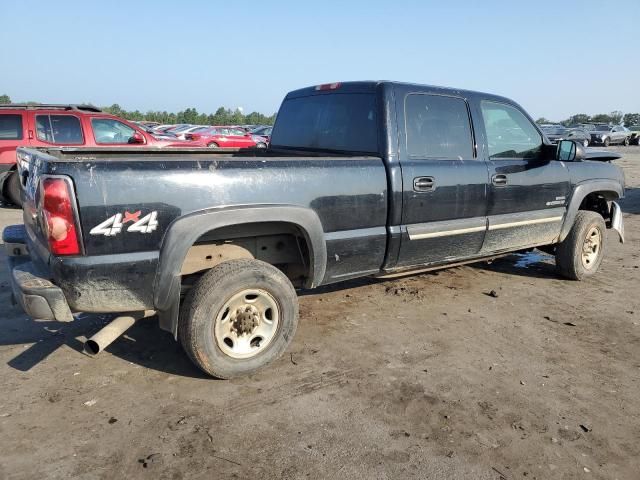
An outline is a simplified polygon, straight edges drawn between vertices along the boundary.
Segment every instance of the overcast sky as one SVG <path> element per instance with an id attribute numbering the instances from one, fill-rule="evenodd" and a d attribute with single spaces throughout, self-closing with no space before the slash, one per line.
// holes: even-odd
<path id="1" fill-rule="evenodd" d="M 177 111 L 191 106 L 208 114 L 220 106 L 273 114 L 287 90 L 333 81 L 387 79 L 465 88 L 506 95 L 523 105 L 532 116 L 560 120 L 574 113 L 640 112 L 640 5 L 638 0 L 596 1 L 379 1 L 277 1 L 256 2 L 170 1 L 44 1 L 12 2 L 0 1 L 0 94 L 7 93 L 13 100 L 70 103 L 91 102 L 98 105 L 120 104 L 125 109 Z"/>

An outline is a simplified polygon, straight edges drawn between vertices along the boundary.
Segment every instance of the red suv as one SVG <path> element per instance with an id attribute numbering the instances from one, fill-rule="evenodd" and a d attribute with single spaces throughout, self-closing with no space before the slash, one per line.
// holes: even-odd
<path id="1" fill-rule="evenodd" d="M 0 199 L 20 205 L 20 187 L 18 178 L 15 174 L 16 150 L 18 146 L 44 147 L 49 146 L 84 146 L 88 147 L 125 146 L 190 146 L 189 142 L 157 139 L 136 125 L 118 117 L 103 112 L 96 107 L 85 105 L 28 105 L 10 104 L 0 106 Z"/>

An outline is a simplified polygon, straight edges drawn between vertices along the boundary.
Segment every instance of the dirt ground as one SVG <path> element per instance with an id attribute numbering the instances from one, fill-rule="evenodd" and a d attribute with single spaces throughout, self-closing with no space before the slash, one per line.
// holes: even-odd
<path id="1" fill-rule="evenodd" d="M 365 279 L 302 295 L 301 320 L 293 345 L 279 361 L 255 376 L 227 382 L 205 378 L 189 361 L 169 334 L 159 330 L 154 319 L 141 322 L 94 360 L 81 353 L 82 342 L 108 320 L 98 315 L 82 315 L 72 324 L 33 322 L 11 304 L 5 257 L 0 258 L 0 479 L 66 478 L 107 479 L 120 478 L 196 478 L 529 479 L 639 479 L 640 460 L 640 233 L 640 147 L 621 148 L 628 189 L 624 202 L 627 243 L 623 246 L 609 233 L 606 257 L 596 278 L 579 284 L 556 277 L 551 256 L 513 255 L 490 264 L 480 264 L 387 281 Z M 0 210 L 0 226 L 21 221 L 18 210 Z"/>

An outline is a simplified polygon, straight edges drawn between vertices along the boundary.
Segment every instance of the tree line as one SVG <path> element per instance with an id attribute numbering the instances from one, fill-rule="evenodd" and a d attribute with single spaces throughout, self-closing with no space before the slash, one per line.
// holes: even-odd
<path id="1" fill-rule="evenodd" d="M 125 110 L 117 104 L 105 107 L 99 107 L 106 112 L 133 121 L 139 121 L 143 120 L 157 122 L 164 124 L 177 124 L 181 123 L 211 125 L 273 125 L 275 118 L 275 114 L 268 116 L 258 112 L 252 112 L 246 115 L 239 109 L 232 110 L 224 107 L 219 107 L 213 114 L 199 113 L 196 108 L 188 108 L 177 113 L 164 111 L 152 111 L 142 112 L 138 110 L 130 111 Z M 0 104 L 7 104 L 12 103 L 11 98 L 5 94 L 0 96 Z M 37 105 L 40 102 L 25 102 L 29 104 Z"/>
<path id="2" fill-rule="evenodd" d="M 591 116 L 586 114 L 576 114 L 566 119 L 559 122 L 554 122 L 542 117 L 535 121 L 539 124 L 552 124 L 559 123 L 565 126 L 568 126 L 580 124 L 586 124 L 601 123 L 613 125 L 623 125 L 628 127 L 634 125 L 640 125 L 640 113 L 630 113 L 624 114 L 620 111 L 614 111 L 609 114 L 603 113 Z"/>

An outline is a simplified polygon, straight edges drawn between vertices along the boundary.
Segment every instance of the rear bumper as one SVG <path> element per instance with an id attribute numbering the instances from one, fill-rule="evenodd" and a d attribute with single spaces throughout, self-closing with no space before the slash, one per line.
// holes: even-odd
<path id="1" fill-rule="evenodd" d="M 28 315 L 36 319 L 68 322 L 74 320 L 71 311 L 62 290 L 47 279 L 43 273 L 39 271 L 35 265 L 26 254 L 26 234 L 23 225 L 16 225 L 5 228 L 3 232 L 3 239 L 8 257 L 11 284 L 14 298 L 17 302 Z"/>

